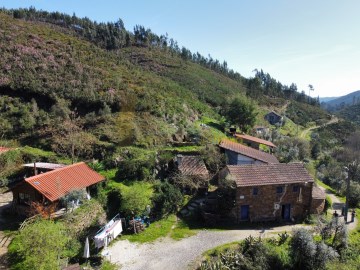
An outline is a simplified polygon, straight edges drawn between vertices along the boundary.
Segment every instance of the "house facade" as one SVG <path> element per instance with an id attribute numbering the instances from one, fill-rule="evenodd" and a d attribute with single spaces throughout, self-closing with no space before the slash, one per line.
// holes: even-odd
<path id="1" fill-rule="evenodd" d="M 45 205 L 55 204 L 63 197 L 73 191 L 84 190 L 89 194 L 92 188 L 98 183 L 106 179 L 102 176 L 94 171 L 83 162 L 80 162 L 69 166 L 61 167 L 30 177 L 26 178 L 11 189 L 13 196 L 13 208 L 17 213 L 26 215 L 30 207 L 32 202 L 39 202 Z"/>
<path id="2" fill-rule="evenodd" d="M 219 147 L 225 152 L 227 164 L 230 165 L 239 165 L 254 164 L 256 165 L 274 163 L 279 163 L 276 157 L 271 154 L 240 144 L 226 139 L 225 139 L 220 142 Z"/>
<path id="3" fill-rule="evenodd" d="M 236 188 L 236 192 L 235 205 L 232 211 L 232 217 L 236 222 L 249 221 L 267 221 L 271 220 L 282 221 L 288 221 L 299 220 L 303 218 L 307 215 L 314 212 L 318 213 L 322 212 L 320 199 L 313 198 L 314 181 L 301 163 L 290 163 L 288 164 L 279 163 L 275 164 L 253 165 L 227 166 L 219 173 L 219 178 L 235 180 Z"/>

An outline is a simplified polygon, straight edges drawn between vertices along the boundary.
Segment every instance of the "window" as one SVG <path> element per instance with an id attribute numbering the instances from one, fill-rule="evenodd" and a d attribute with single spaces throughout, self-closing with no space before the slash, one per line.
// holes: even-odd
<path id="1" fill-rule="evenodd" d="M 22 204 L 28 204 L 30 203 L 30 199 L 31 199 L 30 195 L 26 193 L 19 193 L 19 203 Z"/>
<path id="2" fill-rule="evenodd" d="M 299 186 L 293 186 L 293 192 L 298 192 L 299 190 Z"/>
<path id="3" fill-rule="evenodd" d="M 253 195 L 258 195 L 258 188 L 256 187 L 254 188 L 253 189 Z"/>
<path id="4" fill-rule="evenodd" d="M 276 189 L 276 193 L 283 193 L 283 187 L 282 186 L 278 186 Z"/>

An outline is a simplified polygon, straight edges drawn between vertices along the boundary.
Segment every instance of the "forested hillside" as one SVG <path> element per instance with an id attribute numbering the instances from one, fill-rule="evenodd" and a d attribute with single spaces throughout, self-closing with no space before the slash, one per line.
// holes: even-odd
<path id="1" fill-rule="evenodd" d="M 308 96 L 294 84 L 284 85 L 263 70 L 255 70 L 254 77 L 246 78 L 230 68 L 227 63 L 182 47 L 167 35 L 158 35 L 138 24 L 131 32 L 121 19 L 113 23 L 101 23 L 56 12 L 52 13 L 30 9 L 0 10 L 0 146 L 8 146 L 0 157 L 1 187 L 5 189 L 24 178 L 22 164 L 40 161 L 69 164 L 81 159 L 107 179 L 98 188 L 91 200 L 55 223 L 51 221 L 37 221 L 16 235 L 9 249 L 13 269 L 31 269 L 43 263 L 32 249 L 40 247 L 42 251 L 57 250 L 55 254 L 43 254 L 57 267 L 59 256 L 77 262 L 82 260 L 82 244 L 89 235 L 118 213 L 129 221 L 136 216 L 145 216 L 153 222 L 144 233 L 123 236 L 145 242 L 174 233 L 177 240 L 198 233 L 189 225 L 200 220 L 199 213 L 191 213 L 188 221 L 174 216 L 196 200 L 203 183 L 180 173 L 175 158 L 183 159 L 183 155 L 197 155 L 208 173 L 209 180 L 225 165 L 225 157 L 216 145 L 224 138 L 233 136 L 229 131 L 230 127 L 240 132 L 255 133 L 254 126 L 263 131 L 259 136 L 276 144 L 274 153 L 280 162 L 302 161 L 313 175 L 334 188 L 342 196 L 345 192 L 345 183 L 342 169 L 358 150 L 350 151 L 358 141 L 357 125 L 332 116 L 321 108 L 318 100 Z M 220 190 L 222 215 L 232 207 L 232 192 Z M 351 208 L 359 206 L 359 182 L 353 180 Z M 55 233 L 54 239 L 64 238 L 57 247 L 54 241 L 33 245 L 33 234 L 39 242 Z M 272 110 L 282 120 L 271 125 L 263 117 Z M 340 259 L 355 264 L 358 257 L 344 254 Z M 208 193 L 216 191 L 220 184 L 210 182 Z M 358 241 L 349 245 L 358 255 Z M 285 270 L 291 259 L 286 254 L 283 265 Z M 67 195 L 80 196 L 71 192 L 64 196 L 66 205 L 70 200 Z M 204 223 L 195 225 L 204 228 Z M 131 234 L 131 225 L 126 233 Z"/>
<path id="2" fill-rule="evenodd" d="M 1 33 L 0 50 L 2 55 L 0 84 L 1 100 L 1 134 L 3 139 L 16 139 L 21 143 L 66 153 L 67 138 L 76 131 L 76 135 L 88 143 L 79 148 L 78 155 L 84 158 L 93 156 L 98 158 L 114 150 L 115 146 L 130 145 L 149 147 L 165 145 L 174 140 L 181 141 L 194 135 L 194 122 L 200 118 L 205 116 L 218 120 L 223 116 L 230 101 L 238 95 L 246 95 L 263 104 L 274 97 L 290 99 L 315 104 L 315 100 L 307 98 L 304 93 L 297 92 L 296 84 L 285 86 L 262 71 L 257 72 L 255 77 L 248 79 L 228 68 L 226 62 L 221 63 L 210 57 L 206 58 L 198 53 L 192 54 L 188 49 L 179 47 L 176 41 L 165 36 L 158 36 L 142 26 L 136 26 L 133 33 L 126 30 L 121 20 L 115 23 L 95 23 L 87 19 L 83 19 L 58 13 L 50 13 L 31 10 L 3 10 L 0 14 Z"/>
<path id="3" fill-rule="evenodd" d="M 360 103 L 357 103 L 357 104 L 349 106 L 346 107 L 339 111 L 338 114 L 345 119 L 346 119 L 360 125 Z"/>

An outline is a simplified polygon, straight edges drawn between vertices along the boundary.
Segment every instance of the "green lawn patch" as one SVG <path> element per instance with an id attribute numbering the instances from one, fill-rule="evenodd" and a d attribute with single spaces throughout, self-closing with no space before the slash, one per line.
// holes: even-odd
<path id="1" fill-rule="evenodd" d="M 320 186 L 333 193 L 336 194 L 336 193 L 335 189 L 334 189 L 321 181 L 318 179 L 316 179 L 316 183 L 319 187 Z"/>
<path id="2" fill-rule="evenodd" d="M 116 181 L 116 173 L 118 169 L 112 169 L 108 170 L 105 170 L 98 172 L 108 180 Z"/>
<path id="3" fill-rule="evenodd" d="M 234 242 L 223 244 L 225 245 L 221 245 L 214 248 L 206 251 L 202 254 L 205 258 L 205 259 L 209 259 L 213 257 L 216 257 L 221 256 L 219 255 L 228 251 L 232 251 L 238 249 L 239 245 L 240 245 L 241 241 L 234 241 Z"/>
<path id="4" fill-rule="evenodd" d="M 200 230 L 195 229 L 191 229 L 187 223 L 180 219 L 176 224 L 173 230 L 171 231 L 170 236 L 171 238 L 175 240 L 179 240 L 195 235 Z"/>
<path id="5" fill-rule="evenodd" d="M 187 146 L 169 147 L 165 147 L 160 149 L 163 151 L 170 151 L 174 153 L 185 153 L 189 152 L 191 153 L 195 152 L 199 152 L 205 147 L 201 146 L 195 145 L 189 145 L 191 146 Z"/>
<path id="6" fill-rule="evenodd" d="M 336 191 L 336 190 L 324 183 L 318 179 L 316 179 L 316 184 L 319 186 L 323 187 L 327 190 L 334 194 L 340 201 L 341 202 L 345 203 L 346 198 L 344 196 L 340 196 Z"/>
<path id="7" fill-rule="evenodd" d="M 152 242 L 156 240 L 161 237 L 165 237 L 170 233 L 171 229 L 176 222 L 176 217 L 175 215 L 171 215 L 166 218 L 155 222 L 153 223 L 141 233 L 129 235 L 125 235 L 120 239 L 126 239 L 132 242 L 145 243 Z"/>

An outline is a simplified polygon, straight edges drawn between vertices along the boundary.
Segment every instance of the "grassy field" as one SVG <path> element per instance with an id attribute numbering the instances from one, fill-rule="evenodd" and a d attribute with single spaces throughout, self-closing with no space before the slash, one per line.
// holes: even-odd
<path id="1" fill-rule="evenodd" d="M 126 239 L 132 242 L 145 243 L 152 242 L 162 237 L 166 237 L 168 236 L 175 240 L 181 240 L 181 239 L 195 235 L 199 230 L 189 228 L 189 226 L 180 219 L 178 219 L 175 215 L 171 215 L 163 219 L 150 224 L 150 226 L 146 228 L 143 232 L 136 234 L 129 235 L 125 235 L 121 237 L 122 240 Z"/>

